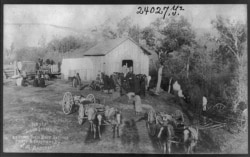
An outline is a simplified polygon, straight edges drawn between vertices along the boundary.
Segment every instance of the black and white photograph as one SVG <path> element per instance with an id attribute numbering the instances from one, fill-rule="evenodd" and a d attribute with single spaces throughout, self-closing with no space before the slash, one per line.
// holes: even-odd
<path id="1" fill-rule="evenodd" d="M 125 5 L 119 4 L 113 5 L 81 4 L 77 5 L 57 4 L 3 4 L 3 89 L 3 153 L 102 153 L 117 154 L 248 154 L 248 101 L 247 4 L 135 4 Z"/>

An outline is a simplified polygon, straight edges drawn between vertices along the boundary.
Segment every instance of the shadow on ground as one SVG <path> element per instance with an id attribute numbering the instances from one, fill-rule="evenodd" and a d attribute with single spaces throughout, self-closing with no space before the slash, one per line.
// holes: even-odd
<path id="1" fill-rule="evenodd" d="M 122 130 L 121 141 L 122 145 L 123 145 L 129 150 L 133 153 L 140 153 L 139 143 L 140 141 L 139 135 L 135 120 L 133 119 L 129 119 L 131 120 L 127 120 L 124 122 L 124 126 Z"/>

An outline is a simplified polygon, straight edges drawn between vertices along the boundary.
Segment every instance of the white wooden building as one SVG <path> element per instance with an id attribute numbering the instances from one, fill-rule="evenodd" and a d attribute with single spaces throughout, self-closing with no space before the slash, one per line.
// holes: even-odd
<path id="1" fill-rule="evenodd" d="M 106 74 L 110 75 L 114 72 L 123 72 L 123 67 L 124 65 L 131 68 L 135 74 L 144 74 L 149 75 L 149 55 L 152 55 L 148 50 L 141 46 L 130 38 L 116 38 L 118 39 L 107 40 L 98 44 L 92 48 L 85 52 L 82 52 L 82 58 L 67 58 L 63 59 L 61 69 L 62 73 L 66 79 L 69 77 L 73 76 L 75 72 L 79 72 L 82 79 L 87 81 L 95 79 L 97 75 L 103 72 Z M 73 63 L 73 66 L 69 65 Z"/>

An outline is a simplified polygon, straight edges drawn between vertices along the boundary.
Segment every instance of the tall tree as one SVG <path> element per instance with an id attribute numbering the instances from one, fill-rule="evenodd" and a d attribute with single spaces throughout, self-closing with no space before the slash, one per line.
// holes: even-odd
<path id="1" fill-rule="evenodd" d="M 143 37 L 146 41 L 147 45 L 153 49 L 158 55 L 159 62 L 158 77 L 156 89 L 155 93 L 157 94 L 159 93 L 162 77 L 162 71 L 164 67 L 168 67 L 169 68 L 179 64 L 170 64 L 171 59 L 173 59 L 172 55 L 169 54 L 174 51 L 179 51 L 183 53 L 185 53 L 186 52 L 182 50 L 184 46 L 186 51 L 187 51 L 187 47 L 191 47 L 192 44 L 195 43 L 195 35 L 188 21 L 183 16 L 178 19 L 173 18 L 165 21 L 161 21 L 158 19 L 151 24 L 151 27 L 148 27 L 143 30 Z"/>
<path id="2" fill-rule="evenodd" d="M 215 40 L 219 45 L 225 54 L 229 54 L 234 57 L 235 61 L 236 72 L 238 77 L 235 79 L 236 93 L 234 100 L 234 107 L 236 108 L 241 101 L 247 103 L 247 58 L 246 60 L 247 52 L 246 46 L 247 40 L 247 28 L 246 24 L 244 24 L 238 21 L 228 19 L 221 16 L 217 16 L 217 18 L 211 22 L 215 29 L 218 31 L 219 35 L 218 37 L 212 37 L 211 39 Z"/>

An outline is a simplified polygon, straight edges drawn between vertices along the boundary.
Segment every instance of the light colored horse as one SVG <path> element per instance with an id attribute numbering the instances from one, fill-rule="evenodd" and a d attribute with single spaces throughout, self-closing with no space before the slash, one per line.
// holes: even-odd
<path id="1" fill-rule="evenodd" d="M 120 137 L 119 132 L 119 126 L 121 125 L 122 121 L 122 116 L 121 111 L 117 111 L 119 110 L 113 107 L 109 108 L 108 105 L 105 110 L 105 111 L 104 115 L 107 123 L 112 125 L 113 133 L 113 138 L 115 138 L 115 134 L 117 131 L 117 137 Z"/>
<path id="2" fill-rule="evenodd" d="M 97 117 L 98 120 L 99 115 L 98 117 L 96 108 L 90 107 L 86 107 L 85 111 L 85 115 L 87 115 L 88 120 L 90 124 L 90 128 L 91 134 L 93 131 L 94 137 L 95 139 L 96 137 L 96 125 L 95 121 Z M 100 137 L 101 137 L 100 134 L 100 128 L 98 128 L 99 136 Z"/>
<path id="3" fill-rule="evenodd" d="M 150 109 L 147 114 L 147 121 L 148 123 L 152 123 L 155 122 L 156 124 L 156 114 L 155 110 L 151 109 Z"/>
<path id="4" fill-rule="evenodd" d="M 193 153 L 194 149 L 197 144 L 198 140 L 198 129 L 190 126 L 184 129 L 184 148 L 186 153 L 188 154 Z"/>

